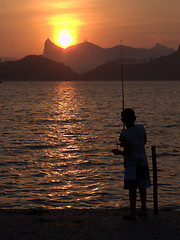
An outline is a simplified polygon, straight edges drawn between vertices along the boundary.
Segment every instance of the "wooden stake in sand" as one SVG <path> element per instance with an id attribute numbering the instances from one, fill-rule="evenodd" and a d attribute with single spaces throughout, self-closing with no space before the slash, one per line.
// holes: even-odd
<path id="1" fill-rule="evenodd" d="M 153 173 L 153 196 L 154 210 L 154 214 L 158 214 L 158 194 L 157 179 L 157 169 L 156 154 L 156 148 L 155 146 L 151 146 L 152 153 L 152 157 Z"/>

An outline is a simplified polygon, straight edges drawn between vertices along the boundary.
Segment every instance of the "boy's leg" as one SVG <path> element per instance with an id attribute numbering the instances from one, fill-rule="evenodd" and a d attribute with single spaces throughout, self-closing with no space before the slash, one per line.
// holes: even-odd
<path id="1" fill-rule="evenodd" d="M 129 192 L 130 208 L 131 213 L 130 214 L 134 216 L 136 215 L 136 189 L 130 189 Z"/>
<path id="2" fill-rule="evenodd" d="M 135 220 L 136 218 L 136 189 L 132 189 L 134 190 L 129 190 L 129 194 L 130 208 L 130 214 L 126 215 L 122 217 L 124 220 Z"/>
<path id="3" fill-rule="evenodd" d="M 146 214 L 146 200 L 147 196 L 146 198 L 147 195 L 145 186 L 144 188 L 139 188 L 140 197 L 141 201 L 141 213 Z"/>

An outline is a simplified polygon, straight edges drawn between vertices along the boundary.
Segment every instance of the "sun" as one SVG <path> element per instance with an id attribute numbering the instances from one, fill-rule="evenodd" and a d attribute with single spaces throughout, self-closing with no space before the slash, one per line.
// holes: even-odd
<path id="1" fill-rule="evenodd" d="M 73 38 L 70 32 L 71 31 L 65 30 L 63 32 L 62 30 L 59 34 L 58 39 L 58 43 L 59 43 L 61 47 L 66 48 L 72 44 L 73 42 Z"/>

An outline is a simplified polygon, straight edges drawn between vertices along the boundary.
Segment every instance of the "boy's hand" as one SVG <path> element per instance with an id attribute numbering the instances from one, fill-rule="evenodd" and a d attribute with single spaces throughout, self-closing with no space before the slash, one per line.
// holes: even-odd
<path id="1" fill-rule="evenodd" d="M 112 149 L 113 154 L 116 155 L 122 155 L 122 151 L 121 151 L 118 149 Z"/>

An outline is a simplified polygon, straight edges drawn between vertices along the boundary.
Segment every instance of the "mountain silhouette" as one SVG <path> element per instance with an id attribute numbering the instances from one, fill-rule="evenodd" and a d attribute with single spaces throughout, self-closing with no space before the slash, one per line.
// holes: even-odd
<path id="1" fill-rule="evenodd" d="M 62 62 L 66 65 L 71 67 L 75 71 L 79 73 L 83 73 L 84 72 L 92 69 L 108 61 L 114 61 L 120 58 L 121 54 L 121 45 L 116 46 L 111 48 L 103 48 L 87 41 L 69 47 L 65 49 L 61 48 L 56 45 L 49 39 L 45 40 L 43 56 L 58 62 Z M 149 49 L 143 48 L 135 48 L 127 46 L 122 46 L 123 53 L 123 57 L 128 61 L 135 61 L 146 62 L 161 56 L 165 56 L 174 52 L 174 49 L 163 46 L 158 43 L 153 47 Z"/>
<path id="2" fill-rule="evenodd" d="M 116 61 L 107 61 L 101 65 L 89 71 L 87 71 L 80 75 L 67 66 L 63 62 L 59 63 L 55 61 L 49 59 L 42 56 L 30 55 L 16 61 L 12 61 L 0 62 L 0 81 L 8 80 L 15 81 L 13 80 L 34 81 L 38 80 L 47 81 L 51 81 L 86 80 L 121 80 L 121 62 L 118 58 Z M 160 57 L 148 62 L 142 63 L 137 62 L 131 63 L 127 62 L 123 64 L 124 74 L 124 79 L 127 80 L 180 80 L 180 46 L 179 49 L 170 54 L 166 56 Z M 100 47 L 90 43 L 86 42 L 77 46 L 72 46 L 67 50 L 77 52 L 74 55 L 81 53 L 81 57 L 83 56 L 85 60 L 88 57 L 84 54 L 88 48 L 89 55 L 89 59 L 93 59 L 94 52 L 99 54 L 99 60 L 104 53 L 104 50 Z M 57 57 L 56 52 L 57 48 L 60 49 L 55 44 L 54 47 L 55 54 Z M 156 48 L 162 49 L 162 46 L 157 45 Z M 84 60 L 87 66 L 89 62 Z M 64 50 L 58 53 L 63 54 Z"/>
<path id="3" fill-rule="evenodd" d="M 71 67 L 74 71 L 81 73 L 87 70 L 92 69 L 99 65 L 100 64 L 104 63 L 105 59 L 106 59 L 104 53 L 103 48 L 88 42 L 84 42 L 76 45 L 71 46 L 65 49 L 62 48 L 57 46 L 52 42 L 48 39 L 47 39 L 45 43 L 43 55 L 45 57 L 53 60 L 58 62 L 62 62 L 66 65 Z"/>
<path id="4" fill-rule="evenodd" d="M 134 64 L 125 64 L 123 65 L 124 75 L 124 79 L 127 80 L 180 80 L 180 46 L 179 49 L 176 51 L 167 56 L 161 57 L 158 58 L 152 61 L 146 63 Z M 114 62 L 107 62 L 96 68 L 92 70 L 86 72 L 81 75 L 83 76 L 81 76 L 83 80 L 121 80 L 121 63 L 117 61 L 112 61 Z"/>
<path id="5" fill-rule="evenodd" d="M 79 75 L 72 70 L 71 68 L 66 66 L 62 63 L 58 63 L 49 59 L 45 58 L 41 56 L 31 55 L 29 55 L 17 61 L 13 61 L 1 62 L 0 65 L 0 79 L 3 80 L 56 80 L 77 80 L 79 79 Z"/>

